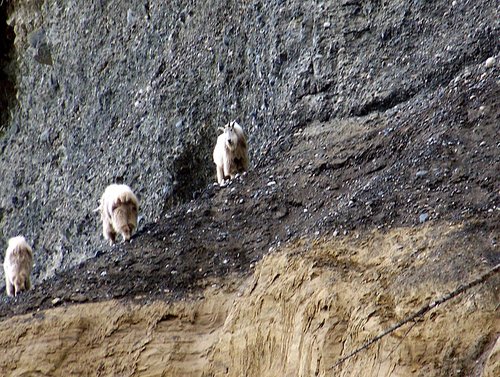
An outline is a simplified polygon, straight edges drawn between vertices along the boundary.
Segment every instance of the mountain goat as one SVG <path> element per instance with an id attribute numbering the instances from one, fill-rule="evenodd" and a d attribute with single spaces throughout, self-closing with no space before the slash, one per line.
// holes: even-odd
<path id="1" fill-rule="evenodd" d="M 9 239 L 4 261 L 4 268 L 7 296 L 17 296 L 20 292 L 28 290 L 31 288 L 31 282 L 30 277 L 33 266 L 33 254 L 32 249 L 28 244 L 23 236 L 18 236 Z"/>
<path id="2" fill-rule="evenodd" d="M 217 180 L 219 185 L 223 185 L 226 179 L 232 179 L 237 173 L 241 173 L 248 170 L 248 150 L 246 137 L 242 128 L 239 124 L 233 121 L 220 128 L 219 129 L 224 132 L 218 136 L 216 145 L 213 152 L 213 160 L 216 165 L 217 173 Z"/>
<path id="3" fill-rule="evenodd" d="M 117 233 L 121 234 L 124 241 L 130 240 L 132 232 L 137 228 L 137 221 L 139 204 L 138 199 L 132 191 L 129 186 L 122 184 L 110 184 L 105 190 L 101 198 L 100 207 L 97 209 L 100 210 L 103 228 L 103 232 L 104 238 L 109 240 L 112 246 L 115 242 Z"/>

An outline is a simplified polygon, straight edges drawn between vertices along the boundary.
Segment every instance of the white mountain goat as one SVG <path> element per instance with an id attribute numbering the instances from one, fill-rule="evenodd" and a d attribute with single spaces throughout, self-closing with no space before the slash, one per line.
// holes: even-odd
<path id="1" fill-rule="evenodd" d="M 248 158 L 248 148 L 245 134 L 241 126 L 233 120 L 223 128 L 219 128 L 223 133 L 218 136 L 216 145 L 213 152 L 213 158 L 217 171 L 217 180 L 220 186 L 225 183 L 225 179 L 230 179 L 234 178 L 236 174 L 244 172 L 248 170 L 249 159 Z"/>
<path id="2" fill-rule="evenodd" d="M 4 268 L 7 296 L 16 296 L 21 292 L 29 290 L 31 287 L 31 282 L 30 277 L 33 266 L 33 253 L 31 248 L 23 236 L 18 236 L 9 239 L 4 261 Z"/>
<path id="3" fill-rule="evenodd" d="M 100 210 L 103 228 L 103 232 L 104 238 L 109 240 L 112 246 L 115 242 L 117 233 L 121 234 L 124 241 L 130 240 L 131 235 L 137 226 L 137 221 L 139 205 L 138 199 L 129 186 L 122 184 L 110 184 L 105 190 L 101 198 L 100 207 L 97 209 Z"/>

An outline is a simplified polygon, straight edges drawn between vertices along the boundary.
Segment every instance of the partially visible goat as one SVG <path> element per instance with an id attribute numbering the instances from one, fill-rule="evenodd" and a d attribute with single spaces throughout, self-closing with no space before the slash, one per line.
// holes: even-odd
<path id="1" fill-rule="evenodd" d="M 9 239 L 4 261 L 4 267 L 7 296 L 17 296 L 20 292 L 29 290 L 31 287 L 31 282 L 30 277 L 33 266 L 33 253 L 31 248 L 23 236 L 18 236 Z"/>

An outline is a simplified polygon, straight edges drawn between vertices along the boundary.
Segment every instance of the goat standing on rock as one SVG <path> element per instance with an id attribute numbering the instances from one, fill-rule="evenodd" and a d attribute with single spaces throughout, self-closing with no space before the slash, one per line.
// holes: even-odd
<path id="1" fill-rule="evenodd" d="M 248 150 L 246 137 L 242 128 L 239 124 L 234 121 L 232 121 L 223 128 L 219 128 L 223 133 L 218 136 L 216 145 L 213 152 L 213 158 L 217 171 L 217 178 L 219 185 L 223 186 L 226 179 L 233 179 L 236 174 L 244 172 L 248 170 Z"/>
<path id="2" fill-rule="evenodd" d="M 33 266 L 33 253 L 31 248 L 23 236 L 18 236 L 9 239 L 6 253 L 4 261 L 4 270 L 6 282 L 6 290 L 8 296 L 17 296 L 20 292 L 29 290 L 31 287 L 31 282 L 30 277 Z"/>
<path id="3" fill-rule="evenodd" d="M 124 241 L 130 240 L 132 232 L 136 229 L 139 203 L 137 198 L 128 185 L 121 184 L 110 184 L 105 190 L 102 196 L 99 209 L 101 213 L 101 217 L 103 225 L 103 234 L 105 238 L 109 240 L 112 246 L 115 242 L 117 233 L 121 234 Z"/>

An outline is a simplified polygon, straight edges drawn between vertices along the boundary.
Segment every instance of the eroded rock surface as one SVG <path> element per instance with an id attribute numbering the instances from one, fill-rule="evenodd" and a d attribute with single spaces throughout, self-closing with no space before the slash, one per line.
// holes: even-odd
<path id="1" fill-rule="evenodd" d="M 1 3 L 14 49 L 0 59 L 10 83 L 15 70 L 17 104 L 2 99 L 2 119 L 9 119 L 0 140 L 0 226 L 5 238 L 21 231 L 33 244 L 36 260 L 33 290 L 16 298 L 0 297 L 0 370 L 7 375 L 270 376 L 498 376 L 499 368 L 498 274 L 398 329 L 337 367 L 337 361 L 417 310 L 499 264 L 500 190 L 498 36 L 497 3 L 491 0 L 450 2 L 354 1 L 147 2 L 129 5 L 119 1 L 74 2 L 38 1 Z M 109 248 L 102 239 L 95 208 L 104 187 L 112 181 L 129 183 L 142 199 L 139 229 L 131 242 Z M 251 170 L 223 188 L 214 185 L 215 169 L 210 157 L 218 126 L 236 118 L 250 134 Z"/>
<path id="2" fill-rule="evenodd" d="M 381 376 L 494 376 L 500 366 L 496 343 L 499 327 L 498 310 L 498 276 L 449 301 L 397 330 L 339 366 L 334 365 L 339 359 L 429 303 L 454 290 L 472 274 L 464 271 L 449 271 L 445 280 L 436 276 L 429 265 L 437 256 L 443 261 L 467 250 L 469 232 L 461 226 L 436 225 L 413 228 L 399 228 L 386 232 L 375 232 L 332 240 L 298 241 L 260 261 L 251 275 L 244 279 L 232 276 L 216 281 L 197 295 L 178 300 L 144 303 L 144 298 L 67 306 L 5 319 L 0 330 L 0 343 L 5 351 L 0 357 L 0 366 L 6 375 L 94 376 L 99 375 L 176 376 L 349 376 L 358 375 Z M 476 274 L 485 270 L 484 265 L 475 269 Z"/>
<path id="3" fill-rule="evenodd" d="M 130 4 L 120 1 L 65 2 L 36 0 L 27 2 L 11 1 L 2 4 L 10 28 L 15 34 L 9 72 L 15 71 L 17 105 L 7 109 L 11 121 L 0 143 L 2 158 L 0 163 L 2 230 L 6 236 L 24 233 L 37 251 L 36 275 L 41 279 L 92 256 L 103 246 L 97 231 L 99 218 L 92 212 L 104 188 L 111 183 L 128 183 L 143 200 L 141 226 L 150 223 L 176 203 L 188 201 L 215 178 L 210 157 L 218 127 L 235 118 L 248 131 L 253 166 L 271 162 L 271 155 L 286 147 L 294 131 L 315 121 L 335 123 L 347 116 L 364 116 L 392 109 L 391 118 L 409 110 L 396 106 L 412 100 L 413 107 L 441 96 L 440 90 L 468 67 L 476 67 L 498 53 L 498 6 L 493 0 L 415 2 L 339 1 L 246 1 L 152 1 Z M 475 105 L 468 116 L 481 118 Z M 449 140 L 435 140 L 438 145 Z M 488 68 L 493 76 L 496 67 Z"/>

